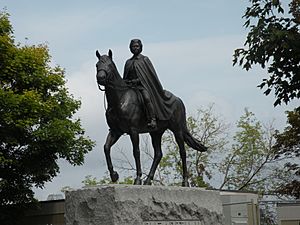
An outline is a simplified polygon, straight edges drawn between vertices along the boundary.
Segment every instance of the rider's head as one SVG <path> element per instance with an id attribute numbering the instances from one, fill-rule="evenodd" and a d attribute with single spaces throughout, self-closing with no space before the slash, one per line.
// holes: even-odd
<path id="1" fill-rule="evenodd" d="M 129 46 L 130 48 L 130 52 L 131 50 L 132 54 L 137 55 L 141 53 L 142 51 L 143 46 L 141 40 L 139 39 L 132 39 Z"/>

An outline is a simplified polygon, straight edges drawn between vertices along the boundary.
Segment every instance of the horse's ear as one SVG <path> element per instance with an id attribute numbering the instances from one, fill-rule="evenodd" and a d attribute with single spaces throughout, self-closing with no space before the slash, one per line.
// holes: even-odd
<path id="1" fill-rule="evenodd" d="M 99 60 L 100 60 L 101 55 L 100 54 L 97 49 L 96 51 L 96 55 Z"/>
<path id="2" fill-rule="evenodd" d="M 112 61 L 112 58 L 113 54 L 111 49 L 109 49 L 108 54 L 108 55 Z"/>

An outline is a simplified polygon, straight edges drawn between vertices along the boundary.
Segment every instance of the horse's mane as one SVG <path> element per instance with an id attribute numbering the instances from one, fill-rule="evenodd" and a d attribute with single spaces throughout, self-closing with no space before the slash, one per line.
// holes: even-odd
<path id="1" fill-rule="evenodd" d="M 111 71 L 109 72 L 112 72 L 114 77 L 114 83 L 118 86 L 127 86 L 125 82 L 122 78 L 118 71 L 118 70 L 114 62 L 110 57 L 106 55 L 102 55 L 100 58 L 100 62 L 104 64 L 108 65 Z"/>

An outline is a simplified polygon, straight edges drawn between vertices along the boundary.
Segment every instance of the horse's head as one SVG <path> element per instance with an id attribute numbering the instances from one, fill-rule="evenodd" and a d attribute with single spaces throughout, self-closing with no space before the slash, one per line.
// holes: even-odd
<path id="1" fill-rule="evenodd" d="M 115 73 L 116 68 L 112 60 L 112 52 L 113 51 L 109 50 L 108 55 L 103 55 L 101 56 L 97 49 L 96 54 L 98 61 L 96 65 L 97 73 L 96 72 L 96 77 L 98 85 L 101 85 L 106 86 L 113 78 L 113 76 Z"/>

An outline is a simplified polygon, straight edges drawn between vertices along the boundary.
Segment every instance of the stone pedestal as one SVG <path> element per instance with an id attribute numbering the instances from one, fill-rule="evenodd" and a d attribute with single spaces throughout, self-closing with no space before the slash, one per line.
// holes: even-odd
<path id="1" fill-rule="evenodd" d="M 66 193 L 65 209 L 66 211 L 66 225 L 223 225 L 222 206 L 219 193 L 215 191 L 208 191 L 197 188 L 165 187 L 163 186 L 144 186 L 122 185 L 103 185 L 71 191 Z"/>

